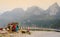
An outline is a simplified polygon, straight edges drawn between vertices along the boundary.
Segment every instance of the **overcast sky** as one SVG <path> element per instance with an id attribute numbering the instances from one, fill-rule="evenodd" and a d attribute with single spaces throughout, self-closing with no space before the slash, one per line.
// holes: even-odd
<path id="1" fill-rule="evenodd" d="M 33 6 L 37 6 L 45 10 L 51 5 L 55 3 L 56 1 L 60 6 L 60 0 L 0 0 L 0 13 L 3 13 L 4 11 L 11 10 L 15 8 L 22 8 L 26 10 L 27 8 Z"/>

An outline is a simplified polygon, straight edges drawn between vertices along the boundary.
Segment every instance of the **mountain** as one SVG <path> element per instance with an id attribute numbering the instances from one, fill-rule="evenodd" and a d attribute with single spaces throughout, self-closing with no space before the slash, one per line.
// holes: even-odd
<path id="1" fill-rule="evenodd" d="M 0 26 L 3 27 L 9 23 L 10 22 L 18 22 L 25 26 L 25 25 L 28 26 L 37 25 L 35 26 L 42 27 L 40 26 L 44 27 L 48 27 L 52 26 L 53 27 L 58 26 L 56 27 L 60 26 L 59 23 L 60 25 L 59 20 L 60 22 L 60 6 L 56 3 L 54 3 L 54 4 L 50 6 L 47 10 L 44 10 L 36 6 L 29 7 L 25 12 L 22 8 L 16 8 L 11 11 L 7 11 L 5 12 L 1 15 L 0 16 Z"/>
<path id="2" fill-rule="evenodd" d="M 35 6 L 28 8 L 25 15 L 27 16 L 24 16 L 29 18 L 27 19 L 36 20 L 48 20 L 46 19 L 50 20 L 56 18 L 56 14 L 60 12 L 60 8 L 58 4 L 56 3 L 55 3 L 49 7 L 46 11 L 40 8 Z"/>
<path id="3" fill-rule="evenodd" d="M 48 12 L 50 16 L 52 16 L 56 19 L 60 19 L 60 6 L 56 3 L 54 4 L 47 9 L 47 13 Z"/>
<path id="4" fill-rule="evenodd" d="M 49 20 L 49 18 L 52 19 L 57 19 L 57 16 L 60 16 L 60 15 L 57 14 L 60 14 L 60 6 L 56 3 L 55 3 L 49 7 L 45 12 L 46 12 L 46 16 L 47 16 Z"/>
<path id="5" fill-rule="evenodd" d="M 11 11 L 7 11 L 5 12 L 1 15 L 0 16 L 0 21 L 1 19 L 0 24 L 3 25 L 1 26 L 6 25 L 10 22 L 20 22 L 22 20 L 22 16 L 23 17 L 25 12 L 24 11 L 22 8 L 16 8 Z"/>
<path id="6" fill-rule="evenodd" d="M 26 10 L 26 15 L 25 13 L 26 16 L 24 17 L 31 18 L 32 18 L 36 20 L 37 19 L 41 17 L 39 16 L 44 14 L 44 10 L 36 6 L 33 6 L 31 7 Z"/>
<path id="7" fill-rule="evenodd" d="M 44 27 L 48 27 L 52 25 L 53 23 L 53 26 L 57 26 L 58 27 L 60 23 L 59 22 L 58 20 L 60 20 L 59 17 L 60 19 L 60 6 L 56 3 L 55 3 L 49 7 L 46 11 L 42 9 L 35 6 L 28 8 L 28 10 L 26 12 L 26 16 L 27 16 L 29 17 L 25 20 L 24 20 L 26 24 L 32 26 L 32 24 L 33 24 L 40 27 L 40 26 Z M 59 23 L 59 24 L 58 25 L 58 23 Z M 41 26 L 41 24 L 42 24 L 42 25 Z"/>
<path id="8" fill-rule="evenodd" d="M 54 3 L 54 4 L 50 6 L 47 10 L 48 14 L 51 15 L 56 15 L 57 11 L 58 13 L 60 8 L 59 5 L 56 3 Z"/>

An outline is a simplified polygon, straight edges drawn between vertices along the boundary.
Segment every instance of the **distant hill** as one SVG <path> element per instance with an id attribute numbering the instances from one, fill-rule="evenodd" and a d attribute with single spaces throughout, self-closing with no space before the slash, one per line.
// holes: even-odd
<path id="1" fill-rule="evenodd" d="M 36 6 L 33 6 L 29 8 L 25 11 L 21 8 L 16 8 L 11 11 L 7 11 L 5 12 L 1 15 L 0 16 L 0 26 L 3 27 L 9 23 L 10 22 L 18 22 L 23 26 L 33 26 L 34 25 L 38 27 L 45 27 L 49 28 L 47 27 L 54 28 L 60 28 L 60 22 L 59 24 L 60 20 L 60 6 L 56 3 L 54 3 L 54 4 L 50 6 L 47 10 L 44 10 Z"/>

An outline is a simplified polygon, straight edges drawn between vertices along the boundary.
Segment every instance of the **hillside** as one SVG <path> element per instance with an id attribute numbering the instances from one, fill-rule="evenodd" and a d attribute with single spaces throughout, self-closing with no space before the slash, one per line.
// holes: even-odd
<path id="1" fill-rule="evenodd" d="M 41 27 L 45 27 L 49 28 L 47 27 L 56 28 L 60 28 L 60 22 L 59 24 L 60 20 L 60 6 L 56 3 L 54 3 L 54 4 L 50 6 L 47 10 L 44 10 L 36 6 L 33 6 L 29 8 L 25 11 L 21 8 L 16 8 L 11 11 L 7 11 L 5 12 L 1 15 L 0 16 L 0 25 L 1 27 L 5 27 L 8 23 L 13 22 L 20 22 L 18 23 L 22 26 L 34 26 L 32 25 L 39 27 L 43 26 Z"/>

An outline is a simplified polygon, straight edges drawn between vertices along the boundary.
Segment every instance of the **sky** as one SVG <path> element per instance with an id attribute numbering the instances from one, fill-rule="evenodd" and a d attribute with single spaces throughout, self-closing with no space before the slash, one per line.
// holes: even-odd
<path id="1" fill-rule="evenodd" d="M 45 10 L 49 8 L 48 7 L 55 3 L 56 1 L 60 7 L 60 0 L 0 0 L 0 13 L 4 13 L 2 12 L 7 11 L 14 9 L 15 8 L 23 8 L 25 10 L 28 8 L 33 6 L 37 6 Z"/>

